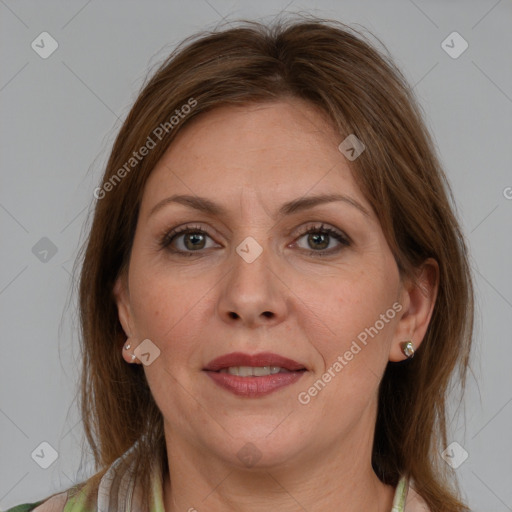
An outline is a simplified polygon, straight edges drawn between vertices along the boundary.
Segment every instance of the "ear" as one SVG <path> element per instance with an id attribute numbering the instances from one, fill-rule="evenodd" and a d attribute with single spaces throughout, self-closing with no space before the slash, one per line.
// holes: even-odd
<path id="1" fill-rule="evenodd" d="M 118 310 L 118 316 L 123 329 L 128 339 L 127 341 L 135 336 L 135 332 L 133 315 L 131 309 L 128 284 L 127 276 L 123 273 L 117 278 L 113 288 L 113 292 L 116 302 Z M 135 347 L 132 346 L 129 351 L 125 349 L 123 344 L 122 355 L 123 359 L 128 363 L 142 364 L 137 358 L 132 359 L 133 351 Z M 133 344 L 131 340 L 129 344 Z"/>
<path id="2" fill-rule="evenodd" d="M 389 358 L 390 361 L 401 361 L 407 358 L 401 350 L 400 343 L 406 341 L 411 341 L 417 351 L 423 340 L 431 318 L 437 296 L 439 281 L 439 267 L 437 262 L 432 258 L 428 258 L 418 270 L 414 279 L 410 278 L 404 282 L 400 302 L 403 308 L 395 332 Z"/>
<path id="3" fill-rule="evenodd" d="M 135 335 L 134 323 L 131 309 L 127 277 L 124 273 L 120 274 L 115 283 L 113 288 L 113 292 L 117 306 L 119 320 L 125 333 L 128 338 Z"/>

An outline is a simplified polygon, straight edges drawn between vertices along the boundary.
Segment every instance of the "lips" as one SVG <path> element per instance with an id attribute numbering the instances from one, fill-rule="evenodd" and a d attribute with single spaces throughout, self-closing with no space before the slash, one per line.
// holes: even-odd
<path id="1" fill-rule="evenodd" d="M 209 362 L 203 370 L 206 374 L 215 384 L 237 396 L 252 398 L 264 396 L 294 383 L 304 375 L 307 370 L 304 365 L 291 359 L 272 353 L 263 353 L 252 355 L 241 353 L 231 353 L 217 358 Z M 264 367 L 279 368 L 280 372 L 259 376 L 242 376 L 230 373 L 229 369 L 246 367 L 259 368 Z"/>
<path id="2" fill-rule="evenodd" d="M 232 353 L 221 356 L 209 362 L 207 366 L 203 369 L 206 371 L 216 372 L 224 368 L 246 366 L 247 367 L 262 367 L 269 366 L 280 367 L 289 371 L 293 371 L 306 370 L 305 366 L 298 362 L 276 354 L 267 352 L 253 355 L 241 353 Z"/>

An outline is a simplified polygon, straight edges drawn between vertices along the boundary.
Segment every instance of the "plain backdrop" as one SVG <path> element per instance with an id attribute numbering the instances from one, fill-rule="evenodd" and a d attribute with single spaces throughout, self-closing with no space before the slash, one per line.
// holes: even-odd
<path id="1" fill-rule="evenodd" d="M 468 457 L 457 469 L 463 493 L 475 511 L 498 512 L 512 510 L 512 342 L 511 329 L 512 307 L 512 75 L 512 3 L 508 0 L 440 0 L 248 1 L 221 0 L 165 1 L 26 1 L 0 0 L 1 47 L 0 80 L 0 151 L 1 173 L 0 202 L 1 254 L 0 277 L 1 344 L 0 365 L 0 509 L 45 497 L 90 474 L 91 461 L 83 442 L 83 433 L 75 398 L 80 363 L 72 269 L 94 203 L 93 190 L 98 184 L 112 142 L 146 75 L 185 37 L 227 19 L 258 18 L 269 20 L 280 11 L 306 12 L 364 27 L 382 40 L 414 88 L 454 191 L 460 218 L 469 242 L 477 294 L 477 323 L 474 355 L 464 407 L 453 399 L 450 442 L 456 442 L 457 457 L 467 451 Z M 45 59 L 39 55 L 58 43 L 58 48 Z M 48 469 L 41 468 L 53 455 L 58 457 Z M 460 56 L 454 57 L 465 45 L 469 46 Z"/>

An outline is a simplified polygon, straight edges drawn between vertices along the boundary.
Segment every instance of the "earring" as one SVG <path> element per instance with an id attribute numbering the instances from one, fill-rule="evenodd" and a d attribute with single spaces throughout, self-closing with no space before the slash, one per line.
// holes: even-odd
<path id="1" fill-rule="evenodd" d="M 130 343 L 126 343 L 123 348 L 125 350 L 129 350 L 131 348 L 131 344 Z M 135 356 L 132 352 L 132 354 L 130 354 L 131 359 L 132 363 L 136 358 L 136 354 Z"/>
<path id="2" fill-rule="evenodd" d="M 400 343 L 400 345 L 401 349 L 404 355 L 409 359 L 413 358 L 415 353 L 415 349 L 412 340 L 410 340 Z"/>

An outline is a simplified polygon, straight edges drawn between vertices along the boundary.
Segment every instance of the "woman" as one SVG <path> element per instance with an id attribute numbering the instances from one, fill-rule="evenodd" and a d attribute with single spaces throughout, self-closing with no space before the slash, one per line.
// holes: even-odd
<path id="1" fill-rule="evenodd" d="M 11 510 L 118 511 L 124 510 L 179 511 L 341 510 L 454 512 L 468 510 L 449 483 L 451 477 L 439 454 L 447 446 L 445 403 L 448 382 L 456 369 L 463 383 L 470 351 L 473 314 L 473 292 L 464 239 L 452 209 L 450 189 L 410 89 L 390 59 L 377 52 L 362 35 L 337 22 L 311 18 L 265 26 L 249 22 L 183 42 L 145 85 L 116 139 L 101 186 L 95 190 L 95 216 L 83 257 L 80 284 L 80 303 L 84 361 L 81 400 L 85 429 L 99 472 L 85 482 L 48 499 Z"/>

